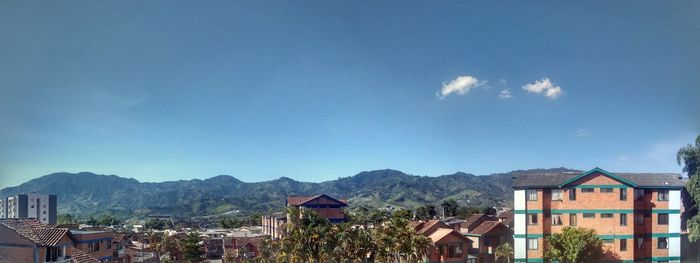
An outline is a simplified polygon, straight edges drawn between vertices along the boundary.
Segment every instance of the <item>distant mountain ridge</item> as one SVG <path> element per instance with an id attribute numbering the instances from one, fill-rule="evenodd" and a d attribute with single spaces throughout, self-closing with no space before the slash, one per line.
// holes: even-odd
<path id="1" fill-rule="evenodd" d="M 88 215 L 102 212 L 106 210 L 117 211 L 138 215 L 145 215 L 151 213 L 168 213 L 185 216 L 200 215 L 220 215 L 230 211 L 238 210 L 246 212 L 264 212 L 281 209 L 288 195 L 311 195 L 322 193 L 349 199 L 350 207 L 368 206 L 376 208 L 390 206 L 406 208 L 412 208 L 425 204 L 438 204 L 444 200 L 454 199 L 463 205 L 486 206 L 510 206 L 512 202 L 512 177 L 520 174 L 567 171 L 577 171 L 564 168 L 523 170 L 480 176 L 459 172 L 452 174 L 433 177 L 412 175 L 389 169 L 360 172 L 356 175 L 318 183 L 310 182 L 301 182 L 285 177 L 269 181 L 248 183 L 227 175 L 221 175 L 202 180 L 198 179 L 161 182 L 141 182 L 132 178 L 125 178 L 114 175 L 99 175 L 87 172 L 77 173 L 55 173 L 31 180 L 15 187 L 10 187 L 0 190 L 0 196 L 31 192 L 55 194 L 59 196 L 59 213 L 68 213 L 80 215 Z"/>

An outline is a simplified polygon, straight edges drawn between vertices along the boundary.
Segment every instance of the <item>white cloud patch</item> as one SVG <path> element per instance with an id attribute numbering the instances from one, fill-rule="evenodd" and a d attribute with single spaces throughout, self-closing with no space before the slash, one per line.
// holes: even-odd
<path id="1" fill-rule="evenodd" d="M 591 134 L 588 130 L 584 129 L 578 129 L 576 132 L 576 136 L 579 137 L 585 137 L 590 135 Z"/>
<path id="2" fill-rule="evenodd" d="M 438 98 L 443 99 L 447 96 L 451 94 L 464 95 L 469 93 L 471 89 L 481 86 L 485 85 L 487 81 L 480 81 L 476 78 L 472 76 L 464 75 L 466 76 L 459 76 L 455 79 L 447 83 L 443 83 L 441 89 L 437 93 Z"/>
<path id="3" fill-rule="evenodd" d="M 506 89 L 501 90 L 499 94 L 499 98 L 506 99 L 512 98 L 512 93 L 511 95 L 510 89 L 506 88 Z"/>
<path id="4" fill-rule="evenodd" d="M 556 99 L 562 95 L 562 90 L 560 86 L 556 86 L 555 84 L 551 82 L 549 78 L 542 78 L 544 79 L 538 80 L 534 83 L 530 83 L 522 86 L 522 89 L 527 91 L 529 93 L 536 93 L 538 94 L 543 93 L 543 95 L 551 99 Z"/>

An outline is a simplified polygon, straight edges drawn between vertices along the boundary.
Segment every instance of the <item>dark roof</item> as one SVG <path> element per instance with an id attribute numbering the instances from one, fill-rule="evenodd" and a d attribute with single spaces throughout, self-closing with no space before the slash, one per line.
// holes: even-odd
<path id="1" fill-rule="evenodd" d="M 55 246 L 60 240 L 63 237 L 70 231 L 66 228 L 58 228 L 52 225 L 45 225 L 34 219 L 0 219 L 0 225 L 2 225 L 35 243 L 41 246 Z"/>
<path id="2" fill-rule="evenodd" d="M 498 219 L 492 215 L 487 215 L 479 213 L 475 214 L 472 214 L 466 221 L 464 225 L 463 223 L 463 227 L 468 227 L 476 223 L 482 218 L 486 221 L 497 221 Z"/>
<path id="3" fill-rule="evenodd" d="M 680 174 L 674 173 L 615 173 L 607 172 L 599 168 L 596 168 L 590 171 L 582 173 L 576 172 L 568 172 L 548 173 L 526 174 L 520 175 L 516 177 L 513 183 L 513 188 L 561 188 L 563 185 L 588 174 L 599 173 L 609 176 L 624 183 L 631 183 L 633 187 L 650 188 L 659 187 L 680 188 L 684 186 L 686 181 L 680 178 Z"/>
<path id="4" fill-rule="evenodd" d="M 303 204 L 307 202 L 323 196 L 324 196 L 337 201 L 345 205 L 347 205 L 347 199 L 340 199 L 334 198 L 324 194 L 319 194 L 321 195 L 309 196 L 293 196 L 287 197 L 287 201 L 288 205 L 297 206 L 303 205 Z"/>

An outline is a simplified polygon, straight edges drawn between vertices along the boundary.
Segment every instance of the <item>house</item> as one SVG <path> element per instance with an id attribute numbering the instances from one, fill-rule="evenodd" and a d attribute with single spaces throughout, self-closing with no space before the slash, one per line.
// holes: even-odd
<path id="1" fill-rule="evenodd" d="M 117 263 L 131 263 L 131 260 L 129 256 L 126 252 L 126 248 L 131 244 L 130 239 L 126 238 L 125 234 L 115 234 L 112 240 L 112 247 L 113 251 L 112 258 L 112 262 Z"/>
<path id="2" fill-rule="evenodd" d="M 57 196 L 43 194 L 31 193 L 29 194 L 20 194 L 3 198 L 0 198 L 0 218 L 33 218 L 38 220 L 44 224 L 57 224 Z"/>
<path id="3" fill-rule="evenodd" d="M 104 230 L 69 230 L 70 236 L 74 243 L 76 248 L 86 252 L 97 259 L 102 262 L 112 262 L 113 250 L 112 245 L 115 234 L 113 232 Z"/>
<path id="4" fill-rule="evenodd" d="M 224 246 L 226 255 L 231 255 L 231 257 L 235 259 L 235 262 L 242 262 L 246 260 L 249 260 L 257 256 L 259 252 L 258 248 L 259 248 L 264 240 L 269 238 L 269 236 L 254 236 L 234 237 L 232 236 L 224 238 Z M 229 256 L 225 256 L 226 259 Z"/>
<path id="5" fill-rule="evenodd" d="M 542 262 L 544 250 L 544 236 L 559 232 L 564 226 L 582 227 L 595 229 L 609 252 L 603 260 L 608 261 L 642 262 L 646 261 L 665 262 L 680 262 L 680 250 L 681 214 L 683 210 L 681 195 L 685 182 L 677 173 L 612 173 L 599 168 L 584 172 L 563 172 L 521 175 L 514 179 L 514 254 L 516 262 Z"/>
<path id="6" fill-rule="evenodd" d="M 94 263 L 99 262 L 97 259 L 74 247 L 67 228 L 58 228 L 54 226 L 42 224 L 40 221 L 33 219 L 0 219 L 0 262 L 27 263 L 52 262 L 63 263 Z"/>
<path id="7" fill-rule="evenodd" d="M 204 237 L 204 239 L 205 255 L 207 259 L 221 259 L 224 254 L 224 242 L 223 237 Z"/>
<path id="8" fill-rule="evenodd" d="M 481 224 L 475 227 L 468 233 L 463 234 L 473 242 L 474 250 L 470 251 L 470 254 L 474 254 L 478 255 L 478 263 L 492 263 L 496 262 L 495 257 L 495 251 L 497 247 L 506 242 L 512 243 L 512 230 L 502 223 L 498 221 L 487 220 L 482 222 Z"/>
<path id="9" fill-rule="evenodd" d="M 408 227 L 414 229 L 416 233 L 428 237 L 432 242 L 433 246 L 426 257 L 425 262 L 469 262 L 476 263 L 476 257 L 469 255 L 469 251 L 471 250 L 473 241 L 465 237 L 457 231 L 454 230 L 454 226 L 449 226 L 440 220 L 430 220 L 426 221 L 412 221 L 408 223 Z"/>
<path id="10" fill-rule="evenodd" d="M 498 221 L 511 228 L 513 227 L 513 215 L 512 210 L 504 210 L 497 215 Z"/>
<path id="11" fill-rule="evenodd" d="M 468 252 L 471 248 L 472 241 L 453 229 L 447 228 L 439 228 L 434 231 L 428 236 L 432 242 L 433 246 L 430 250 L 424 262 L 458 262 L 475 263 L 477 262 L 475 257 L 468 254 Z"/>
<path id="12" fill-rule="evenodd" d="M 316 213 L 320 216 L 328 219 L 332 223 L 342 223 L 346 221 L 346 217 L 343 208 L 348 205 L 346 199 L 337 199 L 324 194 L 313 196 L 289 196 L 286 203 L 287 207 L 294 207 L 303 210 L 310 210 Z"/>
<path id="13" fill-rule="evenodd" d="M 469 218 L 468 217 L 462 225 L 462 229 L 461 232 L 466 233 L 470 232 L 485 221 L 498 221 L 498 218 L 492 215 L 477 213 L 476 214 L 472 214 Z"/>
<path id="14" fill-rule="evenodd" d="M 459 231 L 461 227 L 466 221 L 457 217 L 446 217 L 439 220 L 441 221 L 441 222 L 453 229 L 457 231 Z"/>

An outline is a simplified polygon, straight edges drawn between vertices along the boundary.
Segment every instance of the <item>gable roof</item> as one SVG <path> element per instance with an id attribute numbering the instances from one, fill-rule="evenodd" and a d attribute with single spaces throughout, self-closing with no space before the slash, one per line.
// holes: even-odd
<path id="1" fill-rule="evenodd" d="M 483 235 L 489 233 L 490 231 L 499 227 L 508 228 L 504 224 L 498 221 L 484 221 L 479 225 L 469 232 L 469 234 Z"/>
<path id="2" fill-rule="evenodd" d="M 296 206 L 300 206 L 308 202 L 313 200 L 324 196 L 328 198 L 336 201 L 343 204 L 343 205 L 347 206 L 347 199 L 337 199 L 329 196 L 325 194 L 318 194 L 320 195 L 310 196 L 291 196 L 287 197 L 287 204 L 289 205 Z"/>
<path id="3" fill-rule="evenodd" d="M 455 231 L 451 229 L 443 228 L 441 228 L 433 232 L 429 237 L 434 245 L 442 239 L 449 235 L 453 234 L 456 236 L 469 243 L 474 241 L 469 239 Z"/>
<path id="4" fill-rule="evenodd" d="M 428 232 L 436 228 L 448 228 L 450 227 L 443 223 L 439 220 L 430 220 L 426 222 L 425 222 L 422 227 L 418 230 L 417 231 L 418 234 L 433 234 Z"/>
<path id="5" fill-rule="evenodd" d="M 476 223 L 483 218 L 483 220 L 488 221 L 495 221 L 499 220 L 495 217 L 491 215 L 488 215 L 480 213 L 475 213 L 477 214 L 472 214 L 469 218 L 468 217 L 464 225 L 462 226 L 467 228 L 469 227 Z"/>
<path id="6" fill-rule="evenodd" d="M 26 238 L 36 244 L 42 246 L 55 246 L 68 232 L 68 228 L 60 228 L 50 225 L 45 225 L 34 219 L 0 219 L 0 224 Z"/>
<path id="7" fill-rule="evenodd" d="M 643 188 L 676 188 L 680 189 L 684 187 L 687 179 L 680 179 L 680 174 L 674 173 L 611 173 L 597 167 L 593 169 L 582 173 L 578 172 L 565 172 L 526 174 L 518 176 L 514 179 L 513 188 L 519 189 L 538 188 L 561 188 L 570 183 L 589 175 L 597 172 L 621 182 L 622 183 L 632 187 Z"/>
<path id="8" fill-rule="evenodd" d="M 100 261 L 96 258 L 81 250 L 77 248 L 70 246 L 65 249 L 67 249 L 67 253 L 71 256 L 70 262 L 73 263 L 99 263 Z"/>

